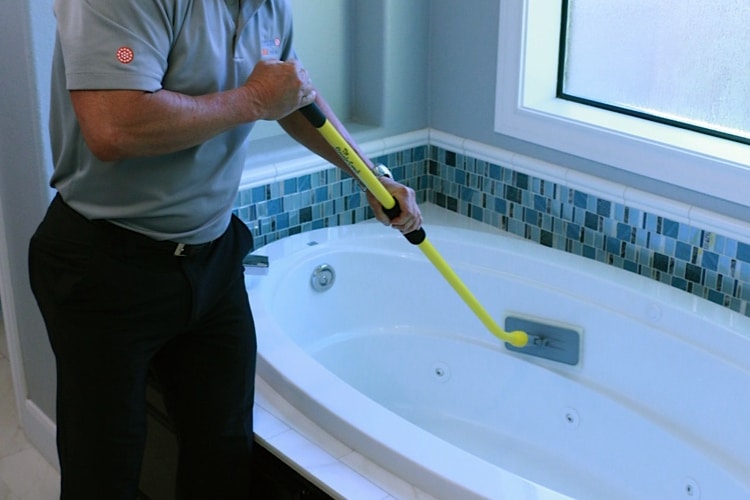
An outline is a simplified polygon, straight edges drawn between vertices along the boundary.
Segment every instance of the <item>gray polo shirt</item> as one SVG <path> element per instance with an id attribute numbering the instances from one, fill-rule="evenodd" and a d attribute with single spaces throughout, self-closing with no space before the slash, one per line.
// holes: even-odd
<path id="1" fill-rule="evenodd" d="M 51 184 L 76 211 L 91 219 L 106 219 L 159 240 L 172 240 L 187 243 L 202 243 L 219 237 L 227 227 L 245 162 L 251 124 L 241 126 L 217 136 L 198 146 L 163 156 L 103 162 L 94 157 L 84 142 L 67 90 L 78 89 L 126 89 L 153 92 L 164 89 L 191 95 L 201 95 L 235 88 L 242 85 L 260 59 L 293 59 L 291 11 L 286 0 L 54 0 L 58 29 L 53 65 L 50 129 L 54 164 Z"/>

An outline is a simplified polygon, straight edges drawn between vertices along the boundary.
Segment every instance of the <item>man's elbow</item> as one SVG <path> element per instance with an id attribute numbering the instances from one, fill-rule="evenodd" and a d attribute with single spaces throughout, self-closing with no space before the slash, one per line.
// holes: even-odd
<path id="1" fill-rule="evenodd" d="M 122 132 L 104 126 L 94 131 L 90 131 L 84 134 L 84 140 L 91 153 L 99 160 L 105 162 L 112 162 L 124 159 L 128 157 L 127 150 Z"/>

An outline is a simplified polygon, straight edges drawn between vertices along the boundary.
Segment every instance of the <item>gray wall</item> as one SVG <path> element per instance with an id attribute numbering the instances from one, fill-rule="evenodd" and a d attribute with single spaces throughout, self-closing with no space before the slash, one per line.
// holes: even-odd
<path id="1" fill-rule="evenodd" d="M 25 370 L 27 398 L 32 400 L 48 415 L 54 415 L 54 399 L 55 369 L 45 330 L 28 285 L 26 258 L 27 244 L 49 201 L 49 191 L 46 186 L 50 168 L 49 150 L 46 130 L 48 99 L 49 64 L 53 42 L 53 24 L 50 0 L 5 0 L 0 21 L 0 65 L 3 85 L 2 108 L 0 115 L 0 213 L 4 220 L 5 234 L 0 236 L 7 244 L 0 251 L 6 252 L 9 265 L 2 282 L 11 289 L 4 291 L 3 302 L 16 313 L 12 315 L 5 311 L 8 336 L 17 334 Z"/>

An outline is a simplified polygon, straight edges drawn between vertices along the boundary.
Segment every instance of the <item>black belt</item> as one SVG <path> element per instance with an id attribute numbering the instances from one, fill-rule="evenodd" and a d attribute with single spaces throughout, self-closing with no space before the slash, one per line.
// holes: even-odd
<path id="1" fill-rule="evenodd" d="M 100 240 L 107 242 L 115 248 L 128 248 L 160 255 L 180 257 L 188 257 L 197 255 L 209 249 L 216 240 L 199 244 L 189 244 L 172 241 L 158 241 L 142 234 L 117 225 L 103 219 L 88 220 L 63 201 L 59 193 L 52 202 L 54 218 L 60 218 L 54 215 L 55 210 L 61 210 L 60 216 L 64 218 L 63 226 L 69 230 L 80 227 L 80 231 L 86 231 L 87 227 L 94 230 L 94 234 L 98 235 Z"/>
<path id="2" fill-rule="evenodd" d="M 114 240 L 126 241 L 130 244 L 142 249 L 176 257 L 188 257 L 197 255 L 209 249 L 213 244 L 215 240 L 209 242 L 198 244 L 188 244 L 168 240 L 164 241 L 155 240 L 134 231 L 122 227 L 102 219 L 98 219 L 92 221 L 99 231 L 105 233 Z"/>
<path id="3" fill-rule="evenodd" d="M 174 249 L 173 255 L 179 257 L 188 257 L 202 252 L 208 249 L 213 243 L 213 241 L 201 244 L 193 245 L 186 244 L 182 243 L 177 243 L 169 241 L 166 241 L 162 243 L 167 243 L 171 246 L 169 247 Z"/>

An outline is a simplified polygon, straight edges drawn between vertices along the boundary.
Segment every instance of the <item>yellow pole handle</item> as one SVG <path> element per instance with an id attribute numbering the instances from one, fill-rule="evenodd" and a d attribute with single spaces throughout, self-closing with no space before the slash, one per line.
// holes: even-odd
<path id="1" fill-rule="evenodd" d="M 396 199 L 392 196 L 378 179 L 365 162 L 346 141 L 315 104 L 300 109 L 303 114 L 346 163 L 352 171 L 374 196 L 383 207 L 391 218 L 401 212 Z M 502 341 L 507 342 L 516 347 L 524 347 L 528 342 L 528 334 L 523 331 L 507 332 L 498 325 L 434 247 L 427 239 L 424 230 L 420 229 L 404 236 L 411 242 L 417 245 L 490 332 Z"/>
<path id="2" fill-rule="evenodd" d="M 328 121 L 326 120 L 322 126 L 318 127 L 318 131 L 337 152 L 347 164 L 357 177 L 375 197 L 382 206 L 386 209 L 392 209 L 395 205 L 395 200 L 363 160 L 351 147 L 343 138 L 336 128 Z"/>

